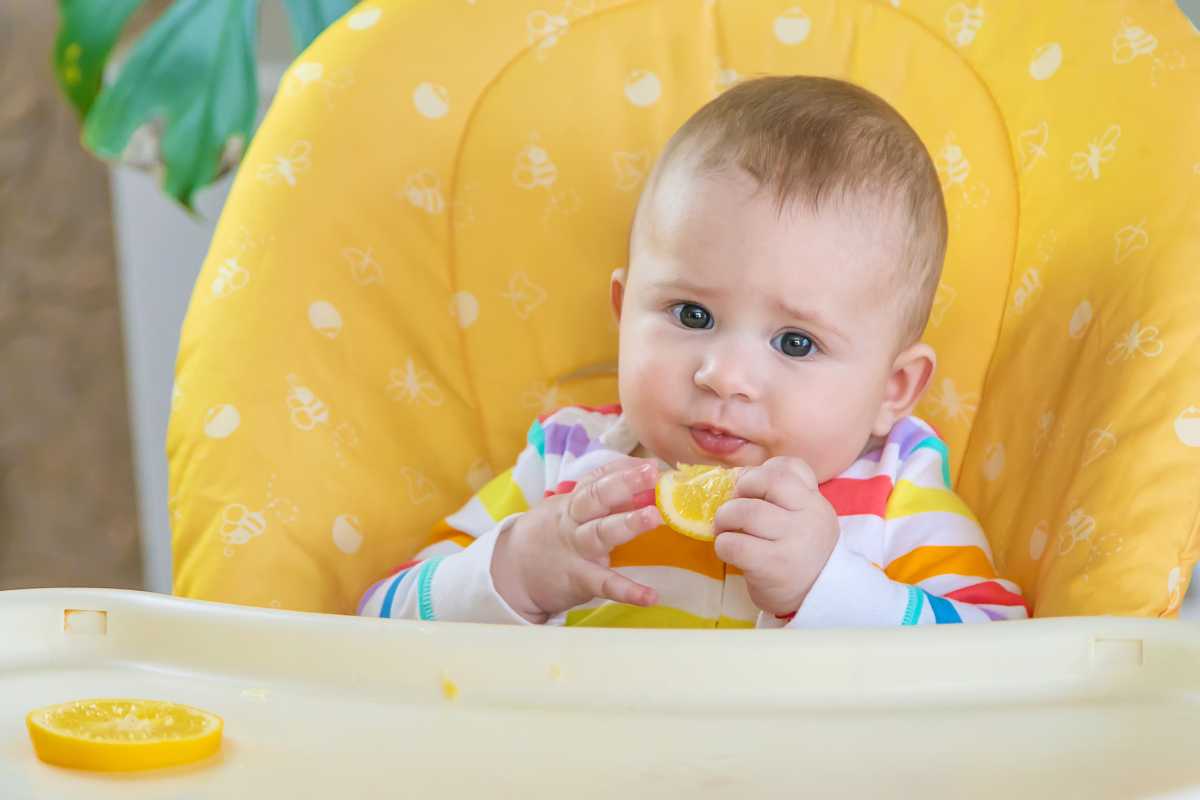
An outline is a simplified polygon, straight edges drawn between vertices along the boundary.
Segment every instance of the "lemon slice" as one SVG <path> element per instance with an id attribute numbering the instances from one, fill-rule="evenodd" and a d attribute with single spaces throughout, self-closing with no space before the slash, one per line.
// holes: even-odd
<path id="1" fill-rule="evenodd" d="M 656 504 L 668 526 L 673 530 L 686 536 L 703 541 L 712 541 L 714 537 L 713 521 L 718 507 L 731 497 L 739 470 L 710 465 L 692 465 L 680 464 L 676 470 L 666 472 L 660 478 L 656 487 Z"/>
<path id="2" fill-rule="evenodd" d="M 71 768 L 102 771 L 123 771 L 153 768 L 189 763 L 209 756 L 219 750 L 224 722 L 214 714 L 192 707 L 163 701 L 126 699 L 89 699 L 36 709 L 28 714 L 26 721 L 36 754 L 43 762 Z"/>

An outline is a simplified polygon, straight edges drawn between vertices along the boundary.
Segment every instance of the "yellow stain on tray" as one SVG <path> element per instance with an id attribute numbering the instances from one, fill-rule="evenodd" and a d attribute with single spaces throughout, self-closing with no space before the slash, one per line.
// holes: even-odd
<path id="1" fill-rule="evenodd" d="M 441 682 L 441 686 L 442 692 L 446 699 L 452 701 L 458 698 L 459 692 L 459 688 L 457 684 L 447 676 L 443 675 Z"/>

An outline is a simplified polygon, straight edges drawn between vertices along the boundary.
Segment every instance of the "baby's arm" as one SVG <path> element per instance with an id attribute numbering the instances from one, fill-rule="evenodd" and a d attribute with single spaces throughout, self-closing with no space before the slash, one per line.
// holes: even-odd
<path id="1" fill-rule="evenodd" d="M 876 565 L 847 546 L 844 532 L 796 615 L 790 620 L 761 619 L 759 625 L 797 627 L 880 626 L 974 622 L 1024 618 L 1029 614 L 1016 584 L 996 577 L 987 540 L 979 524 L 965 504 L 947 485 L 942 453 L 933 448 L 919 448 L 901 468 L 886 507 L 884 525 L 883 565 Z"/>
<path id="2" fill-rule="evenodd" d="M 429 543 L 409 562 L 396 568 L 391 574 L 371 587 L 363 597 L 358 610 L 359 615 L 391 618 L 524 624 L 526 620 L 511 608 L 496 590 L 491 577 L 491 563 L 497 537 L 513 523 L 518 515 L 543 498 L 545 484 L 545 463 L 537 448 L 530 442 L 521 452 L 515 466 L 494 478 L 457 511 L 436 525 Z"/>

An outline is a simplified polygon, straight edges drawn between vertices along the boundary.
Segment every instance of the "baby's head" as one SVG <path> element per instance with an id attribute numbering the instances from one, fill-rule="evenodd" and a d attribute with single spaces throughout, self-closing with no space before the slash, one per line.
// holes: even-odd
<path id="1" fill-rule="evenodd" d="M 822 482 L 840 473 L 911 411 L 935 368 L 935 353 L 920 340 L 938 283 L 947 238 L 947 223 L 937 173 L 916 133 L 886 101 L 849 83 L 814 77 L 773 77 L 743 82 L 700 109 L 669 141 L 645 187 L 633 226 L 629 270 L 613 273 L 612 299 L 620 319 L 620 395 L 629 422 L 647 450 L 668 462 L 756 465 L 777 454 L 805 458 Z"/>

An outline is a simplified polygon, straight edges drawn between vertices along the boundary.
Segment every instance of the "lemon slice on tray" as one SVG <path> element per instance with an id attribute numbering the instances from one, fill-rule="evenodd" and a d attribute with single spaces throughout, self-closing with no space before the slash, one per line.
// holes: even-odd
<path id="1" fill-rule="evenodd" d="M 711 541 L 715 538 L 713 521 L 718 507 L 732 496 L 739 469 L 708 465 L 695 465 L 679 464 L 678 469 L 666 472 L 660 478 L 656 487 L 656 504 L 668 526 L 674 531 L 701 541 Z"/>
<path id="2" fill-rule="evenodd" d="M 97 771 L 126 771 L 178 765 L 199 760 L 215 753 L 220 747 L 223 725 L 220 717 L 197 708 L 164 701 L 128 699 L 88 699 L 40 708 L 29 713 L 26 721 L 36 754 L 42 761 L 60 766 Z"/>

